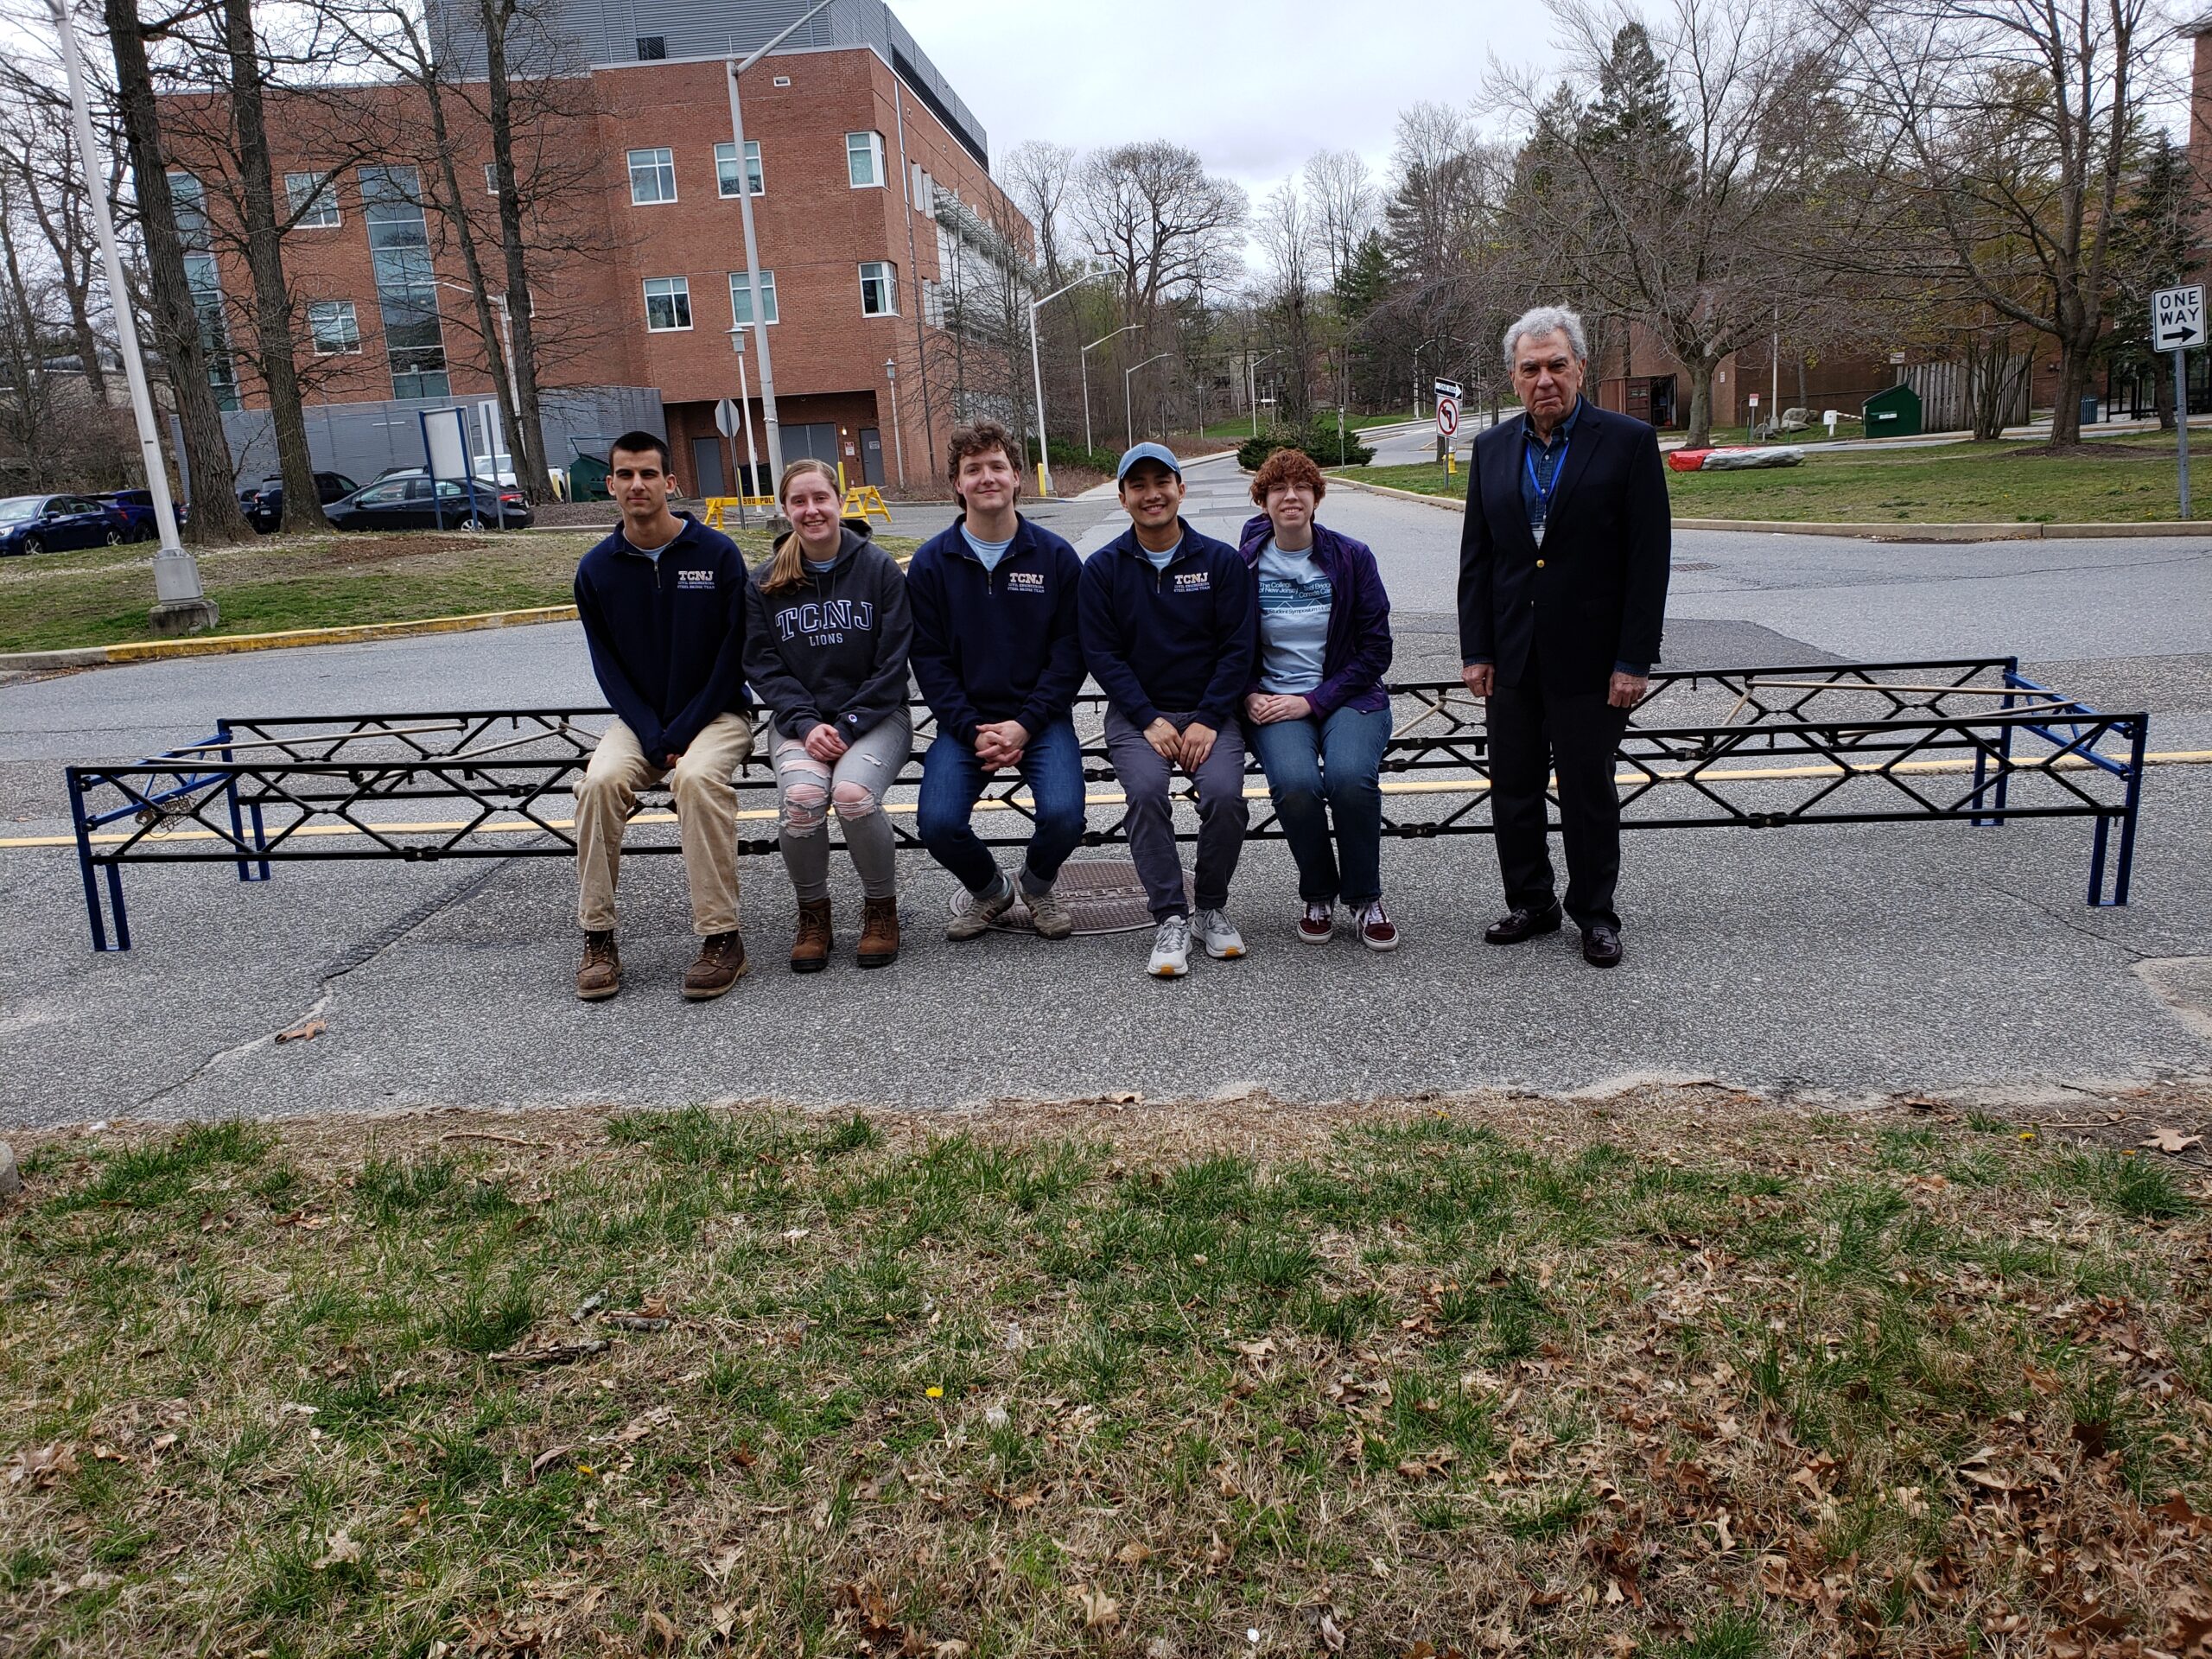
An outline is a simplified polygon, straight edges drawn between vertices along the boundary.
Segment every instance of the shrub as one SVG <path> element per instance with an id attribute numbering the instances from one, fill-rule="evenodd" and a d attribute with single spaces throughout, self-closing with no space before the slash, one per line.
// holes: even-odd
<path id="1" fill-rule="evenodd" d="M 1284 447 L 1300 450 L 1325 467 L 1367 465 L 1374 458 L 1375 449 L 1359 442 L 1357 434 L 1348 429 L 1343 435 L 1341 447 L 1333 416 L 1319 416 L 1306 429 L 1278 428 L 1244 441 L 1238 448 L 1239 465 L 1248 471 L 1256 471 L 1269 454 Z"/>

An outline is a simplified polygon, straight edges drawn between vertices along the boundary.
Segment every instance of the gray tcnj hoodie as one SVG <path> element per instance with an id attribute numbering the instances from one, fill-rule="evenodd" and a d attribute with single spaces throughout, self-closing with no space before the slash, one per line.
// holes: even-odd
<path id="1" fill-rule="evenodd" d="M 800 584 L 772 595 L 762 588 L 774 562 L 767 561 L 753 573 L 746 592 L 746 677 L 782 735 L 800 740 L 818 723 L 830 723 L 849 743 L 906 704 L 912 624 L 904 573 L 893 557 L 848 526 L 834 564 L 820 575 L 808 569 Z"/>

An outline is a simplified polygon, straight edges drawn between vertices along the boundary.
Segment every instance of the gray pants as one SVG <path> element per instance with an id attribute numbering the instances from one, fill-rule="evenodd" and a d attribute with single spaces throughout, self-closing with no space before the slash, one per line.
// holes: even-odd
<path id="1" fill-rule="evenodd" d="M 842 825 L 845 843 L 868 899 L 895 898 L 895 837 L 881 809 L 884 798 L 910 755 L 912 738 L 908 715 L 900 710 L 857 739 L 832 766 L 815 760 L 800 741 L 778 733 L 773 754 L 779 794 L 780 850 L 801 904 L 827 901 L 830 850 L 826 818 L 833 809 Z"/>
<path id="2" fill-rule="evenodd" d="M 1141 731 L 1116 710 L 1109 708 L 1104 728 L 1109 753 L 1126 798 L 1125 825 L 1132 857 L 1155 919 L 1188 913 L 1170 794 L 1175 769 L 1153 749 Z M 1195 903 L 1200 910 L 1224 907 L 1240 855 L 1249 817 L 1244 791 L 1245 753 L 1241 723 L 1232 717 L 1219 732 L 1211 753 L 1192 776 L 1198 790 L 1199 821 L 1194 883 Z M 1179 730 L 1197 718 L 1193 714 L 1160 711 Z"/>

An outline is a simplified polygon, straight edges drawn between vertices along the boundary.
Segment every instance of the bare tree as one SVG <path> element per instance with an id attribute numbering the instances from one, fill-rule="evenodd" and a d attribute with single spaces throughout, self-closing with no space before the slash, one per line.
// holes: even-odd
<path id="1" fill-rule="evenodd" d="M 1077 155 L 1071 148 L 1032 139 L 1014 147 L 1001 158 L 997 172 L 1003 188 L 1033 229 L 1039 267 L 1049 289 L 1059 288 L 1067 279 L 1065 251 L 1067 217 L 1076 182 Z"/>
<path id="2" fill-rule="evenodd" d="M 93 401 L 105 408 L 109 397 L 105 353 L 96 321 L 95 289 L 101 259 L 91 221 L 90 189 L 114 191 L 119 174 L 86 184 L 70 126 L 66 97 L 57 95 L 50 79 L 37 75 L 20 60 L 0 68 L 0 168 L 13 173 L 21 200 L 39 231 L 49 269 L 67 309 L 70 334 Z"/>
<path id="3" fill-rule="evenodd" d="M 1255 221 L 1257 240 L 1265 262 L 1265 276 L 1259 291 L 1262 324 L 1268 329 L 1269 343 L 1287 359 L 1282 373 L 1283 395 L 1279 412 L 1287 423 L 1303 426 L 1311 417 L 1313 403 L 1309 378 L 1315 342 L 1315 283 L 1325 254 L 1320 245 L 1322 233 L 1294 179 L 1278 186 L 1266 199 Z"/>
<path id="4" fill-rule="evenodd" d="M 1361 241 L 1377 223 L 1380 204 L 1367 163 L 1355 150 L 1319 151 L 1308 159 L 1302 170 L 1303 192 L 1312 225 L 1325 260 L 1325 280 L 1332 288 L 1352 259 Z"/>
<path id="5" fill-rule="evenodd" d="M 1847 44 L 1849 91 L 1903 137 L 1910 163 L 1900 176 L 1915 207 L 1911 264 L 1924 270 L 1934 262 L 1963 279 L 1994 312 L 2051 339 L 2060 355 L 2052 442 L 2079 441 L 2079 409 L 2110 305 L 2116 211 L 2139 129 L 2160 91 L 2150 57 L 2163 23 L 2152 0 L 2078 0 L 2069 6 L 2031 0 L 1847 0 L 1834 14 Z M 2023 270 L 2035 276 L 2031 292 L 2023 293 Z"/>
<path id="6" fill-rule="evenodd" d="M 1162 140 L 1121 146 L 1093 154 L 1083 165 L 1073 204 L 1073 217 L 1091 252 L 1108 262 L 1121 281 L 1126 314 L 1152 327 L 1163 302 L 1198 283 L 1208 282 L 1238 257 L 1249 208 L 1243 191 L 1232 182 L 1208 174 L 1196 152 Z"/>

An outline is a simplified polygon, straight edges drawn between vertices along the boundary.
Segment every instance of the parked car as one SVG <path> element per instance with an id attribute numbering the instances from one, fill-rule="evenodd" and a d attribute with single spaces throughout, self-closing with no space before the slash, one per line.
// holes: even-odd
<path id="1" fill-rule="evenodd" d="M 282 523 L 283 493 L 281 476 L 272 475 L 264 479 L 257 488 L 239 491 L 240 510 L 260 533 L 273 533 Z M 357 492 L 362 486 L 345 474 L 318 470 L 315 474 L 319 498 L 325 507 Z"/>
<path id="2" fill-rule="evenodd" d="M 327 507 L 333 525 L 346 530 L 527 528 L 535 518 L 525 498 L 516 489 L 480 479 L 474 480 L 474 495 L 459 480 L 436 480 L 434 497 L 432 481 L 422 469 L 388 475 Z"/>
<path id="3" fill-rule="evenodd" d="M 27 555 L 106 545 L 120 545 L 133 539 L 130 521 L 120 508 L 95 499 L 68 495 L 30 495 L 0 499 L 0 556 Z"/>
<path id="4" fill-rule="evenodd" d="M 133 542 L 154 541 L 158 538 L 158 525 L 151 493 L 143 489 L 128 489 L 107 493 L 92 499 L 115 507 L 124 514 L 130 526 L 128 539 Z"/>

